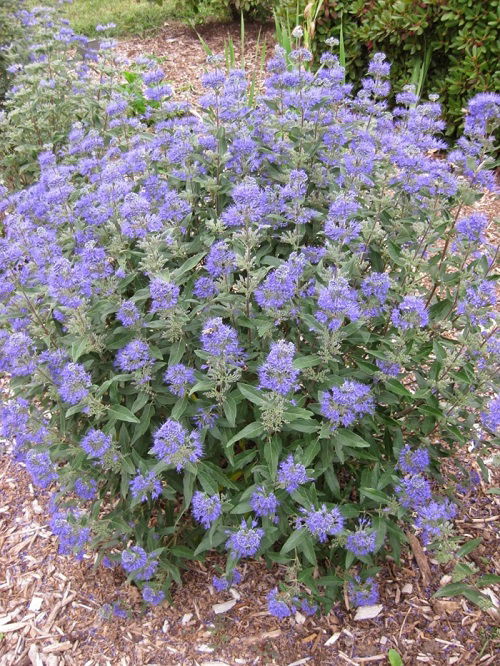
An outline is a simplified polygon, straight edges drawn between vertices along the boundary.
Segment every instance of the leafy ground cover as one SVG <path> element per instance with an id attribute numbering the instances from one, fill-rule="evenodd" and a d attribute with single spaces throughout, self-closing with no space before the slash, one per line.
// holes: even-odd
<path id="1" fill-rule="evenodd" d="M 156 3 L 149 0 L 73 0 L 73 2 L 64 4 L 64 15 L 70 20 L 71 24 L 76 32 L 92 37 L 97 37 L 96 26 L 112 23 L 116 26 L 110 34 L 117 37 L 129 35 L 142 35 L 161 28 L 166 21 L 174 18 L 180 20 L 188 16 L 182 12 L 182 3 L 178 3 L 174 0 L 164 0 L 160 3 Z M 42 4 L 49 5 L 57 5 L 57 0 L 48 1 Z M 32 6 L 41 5 L 35 0 L 29 0 Z"/>

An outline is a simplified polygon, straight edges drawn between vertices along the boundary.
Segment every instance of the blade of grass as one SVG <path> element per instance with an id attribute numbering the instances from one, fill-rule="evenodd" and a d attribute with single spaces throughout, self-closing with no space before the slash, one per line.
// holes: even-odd
<path id="1" fill-rule="evenodd" d="M 194 22 L 190 22 L 190 25 L 195 32 L 207 56 L 212 56 L 213 52 L 208 45 L 203 39 L 197 30 L 195 26 Z"/>
<path id="2" fill-rule="evenodd" d="M 241 11 L 240 16 L 240 52 L 241 68 L 245 70 L 245 27 L 243 11 Z M 259 36 L 260 38 L 260 31 Z"/>
<path id="3" fill-rule="evenodd" d="M 339 42 L 339 62 L 344 69 L 346 66 L 346 59 L 345 48 L 343 28 L 343 14 L 341 11 L 341 16 Z"/>

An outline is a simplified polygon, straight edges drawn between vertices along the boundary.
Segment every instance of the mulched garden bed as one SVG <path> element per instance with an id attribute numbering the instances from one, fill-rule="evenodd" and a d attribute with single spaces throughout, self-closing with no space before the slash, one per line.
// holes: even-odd
<path id="1" fill-rule="evenodd" d="M 500 614 L 498 606 L 500 587 L 494 585 L 484 590 L 497 605 L 483 611 L 463 598 L 432 599 L 434 592 L 449 581 L 454 562 L 442 566 L 416 546 L 404 554 L 400 568 L 388 561 L 378 576 L 382 609 L 374 619 L 355 620 L 356 610 L 347 608 L 345 602 L 339 602 L 327 616 L 306 618 L 299 614 L 280 622 L 267 613 L 266 594 L 285 573 L 277 566 L 268 570 L 263 561 L 245 563 L 243 583 L 228 592 L 216 593 L 210 582 L 224 558 L 212 554 L 203 562 L 193 562 L 183 576 L 184 586 L 174 590 L 172 605 L 165 604 L 144 612 L 138 591 L 126 582 L 121 570 L 95 569 L 91 558 L 80 561 L 57 554 L 57 541 L 48 529 L 48 493 L 35 491 L 26 472 L 5 453 L 0 456 L 0 666 L 105 666 L 234 666 L 238 665 L 319 666 L 387 664 L 387 652 L 391 647 L 400 652 L 405 666 L 417 664 L 490 666 L 500 662 Z M 163 65 L 166 77 L 180 96 L 191 98 L 200 94 L 199 78 L 206 56 L 194 30 L 175 24 L 168 24 L 152 39 L 123 41 L 118 48 L 120 54 L 130 58 L 152 54 L 165 57 Z M 470 556 L 482 574 L 500 572 L 500 497 L 486 494 L 487 487 L 482 483 L 472 491 L 458 497 L 461 511 L 456 526 L 464 542 L 480 536 L 483 542 Z M 272 49 L 273 27 L 246 26 L 246 59 L 251 69 L 259 65 L 255 47 L 258 37 Z M 209 26 L 199 31 L 214 52 L 220 52 L 228 35 L 238 44 L 239 24 L 224 26 Z M 492 215 L 498 212 L 499 204 L 489 194 L 475 208 Z M 491 485 L 498 485 L 498 470 L 490 459 Z M 460 461 L 471 469 L 474 462 L 465 455 Z M 493 229 L 490 240 L 498 242 L 499 231 Z"/>

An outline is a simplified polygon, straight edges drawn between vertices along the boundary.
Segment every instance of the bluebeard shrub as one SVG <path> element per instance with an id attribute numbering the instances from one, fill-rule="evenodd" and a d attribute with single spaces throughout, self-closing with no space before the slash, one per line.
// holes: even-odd
<path id="1" fill-rule="evenodd" d="M 0 147 L 0 168 L 4 179 L 14 188 L 29 183 L 39 175 L 38 155 L 45 145 L 58 148 L 65 142 L 72 124 L 79 120 L 89 120 L 98 127 L 113 123 L 113 113 L 126 110 L 131 102 L 123 91 L 122 76 L 117 66 L 118 60 L 111 52 L 112 43 L 103 31 L 98 45 L 86 37 L 76 34 L 61 16 L 57 7 L 36 7 L 29 9 L 20 1 L 15 11 L 8 0 L 10 23 L 17 27 L 14 40 L 3 47 L 0 57 L 0 71 L 5 69 L 9 82 L 0 116 L 0 132 L 2 136 Z M 0 97 L 4 97 L 3 84 L 0 82 Z M 89 136 L 87 142 L 89 149 L 92 140 Z"/>
<path id="2" fill-rule="evenodd" d="M 280 617 L 330 607 L 346 583 L 354 606 L 377 601 L 377 561 L 388 554 L 398 562 L 406 530 L 415 529 L 429 548 L 446 530 L 459 508 L 435 491 L 440 461 L 462 447 L 486 448 L 499 426 L 499 398 L 494 396 L 499 349 L 493 289 L 495 250 L 487 241 L 487 219 L 463 209 L 481 196 L 479 186 L 494 186 L 486 169 L 500 103 L 498 95 L 469 105 L 464 138 L 450 155 L 437 160 L 431 153 L 442 149 L 440 110 L 434 100 L 418 105 L 410 94 L 392 111 L 382 97 L 389 92 L 386 58 L 377 54 L 359 93 L 353 96 L 337 58 L 329 53 L 316 75 L 303 69 L 307 53 L 297 53 L 290 71 L 279 47 L 269 63 L 269 77 L 257 102 L 250 106 L 243 72 L 212 71 L 204 78 L 207 92 L 197 112 L 169 97 L 155 63 L 141 60 L 144 87 L 156 101 L 131 128 L 126 108 L 115 96 L 102 127 L 74 125 L 62 150 L 41 152 L 39 181 L 3 198 L 5 237 L 0 240 L 1 312 L 0 365 L 10 376 L 14 397 L 2 407 L 2 430 L 40 487 L 53 487 L 53 527 L 64 551 L 82 557 L 95 549 L 105 566 L 117 565 L 141 588 L 145 602 L 159 604 L 173 582 L 179 582 L 184 560 L 218 549 L 228 553 L 226 573 L 213 579 L 217 590 L 238 582 L 240 559 L 258 557 L 289 566 L 287 587 L 269 592 L 269 611 Z"/>

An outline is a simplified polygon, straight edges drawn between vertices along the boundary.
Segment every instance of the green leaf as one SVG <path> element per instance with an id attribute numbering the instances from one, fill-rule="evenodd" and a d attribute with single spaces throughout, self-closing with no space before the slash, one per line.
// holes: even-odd
<path id="1" fill-rule="evenodd" d="M 498 487 L 494 487 L 492 488 L 486 489 L 485 493 L 495 495 L 500 495 L 500 488 Z"/>
<path id="2" fill-rule="evenodd" d="M 461 594 L 478 606 L 483 609 L 491 607 L 492 603 L 490 599 L 476 590 L 472 587 L 461 582 L 456 583 L 451 583 L 440 588 L 433 596 L 434 598 L 451 597 L 456 596 Z"/>
<path id="3" fill-rule="evenodd" d="M 186 410 L 189 404 L 189 401 L 187 397 L 183 397 L 178 400 L 177 401 L 172 409 L 170 416 L 175 420 L 179 420 Z"/>
<path id="4" fill-rule="evenodd" d="M 153 405 L 147 404 L 142 413 L 139 425 L 134 429 L 134 433 L 131 442 L 132 445 L 149 429 L 151 420 L 155 412 Z"/>
<path id="5" fill-rule="evenodd" d="M 312 355 L 310 356 L 305 356 L 296 358 L 293 362 L 293 367 L 297 369 L 304 369 L 313 367 L 322 363 L 320 357 L 316 355 Z"/>
<path id="6" fill-rule="evenodd" d="M 466 555 L 471 552 L 481 544 L 482 540 L 481 538 L 477 538 L 468 542 L 458 549 L 455 555 L 457 559 Z"/>
<path id="7" fill-rule="evenodd" d="M 395 379 L 390 379 L 385 382 L 386 387 L 394 394 L 406 397 L 413 398 L 413 394 L 404 387 L 400 382 Z"/>
<path id="8" fill-rule="evenodd" d="M 500 575 L 494 574 L 485 574 L 478 579 L 476 583 L 478 587 L 484 587 L 489 585 L 500 584 Z"/>
<path id="9" fill-rule="evenodd" d="M 294 530 L 281 549 L 281 554 L 285 554 L 297 547 L 305 540 L 306 535 L 305 530 L 301 529 L 299 530 Z"/>
<path id="10" fill-rule="evenodd" d="M 236 403 L 234 399 L 231 395 L 227 395 L 225 399 L 223 406 L 224 413 L 228 422 L 231 427 L 234 427 L 235 425 L 237 413 L 237 407 Z"/>
<path id="11" fill-rule="evenodd" d="M 242 396 L 251 402 L 259 406 L 263 407 L 267 406 L 268 402 L 262 397 L 262 393 L 253 387 L 242 383 L 238 383 L 237 386 Z"/>
<path id="12" fill-rule="evenodd" d="M 203 258 L 206 254 L 206 252 L 202 252 L 187 259 L 179 268 L 172 272 L 172 278 L 177 279 L 185 273 L 191 271 Z"/>
<path id="13" fill-rule="evenodd" d="M 404 666 L 404 664 L 401 657 L 397 651 L 392 648 L 390 648 L 387 655 L 390 665 L 391 666 Z"/>
<path id="14" fill-rule="evenodd" d="M 390 498 L 386 494 L 381 491 L 371 488 L 360 488 L 360 494 L 369 498 L 378 503 L 386 504 L 390 504 Z"/>
<path id="15" fill-rule="evenodd" d="M 226 443 L 226 447 L 230 447 L 236 442 L 242 439 L 248 439 L 252 440 L 258 437 L 264 433 L 264 429 L 261 423 L 256 421 L 248 425 L 241 430 L 235 435 Z"/>
<path id="16" fill-rule="evenodd" d="M 468 565 L 464 563 L 458 562 L 455 566 L 452 572 L 452 578 L 453 582 L 459 582 L 474 574 L 475 570 Z"/>
<path id="17" fill-rule="evenodd" d="M 186 346 L 184 341 L 178 341 L 174 343 L 170 349 L 170 353 L 168 361 L 169 366 L 175 365 L 179 363 L 183 356 Z"/>
<path id="18" fill-rule="evenodd" d="M 270 473 L 272 478 L 274 478 L 277 470 L 279 458 L 281 453 L 282 447 L 281 439 L 277 436 L 275 436 L 267 440 L 264 446 L 264 457 L 269 467 Z"/>
<path id="19" fill-rule="evenodd" d="M 122 405 L 114 404 L 109 408 L 108 412 L 111 417 L 117 420 L 122 421 L 133 423 L 140 423 L 140 421 L 129 409 Z"/>
<path id="20" fill-rule="evenodd" d="M 346 429 L 340 428 L 335 433 L 334 438 L 335 442 L 337 439 L 342 446 L 347 446 L 355 448 L 366 448 L 370 446 L 368 442 L 358 435 L 351 431 Z"/>

